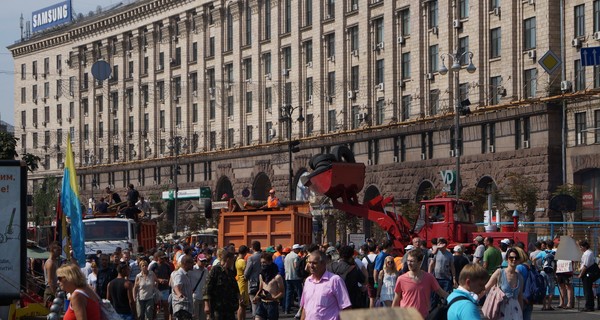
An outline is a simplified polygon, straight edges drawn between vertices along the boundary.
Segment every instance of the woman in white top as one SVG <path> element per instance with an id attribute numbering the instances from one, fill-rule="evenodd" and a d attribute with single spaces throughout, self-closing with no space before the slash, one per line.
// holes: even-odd
<path id="1" fill-rule="evenodd" d="M 580 250 L 583 251 L 580 267 L 580 273 L 578 277 L 581 279 L 583 287 L 585 299 L 586 299 L 585 308 L 581 310 L 585 312 L 594 311 L 594 304 L 593 281 L 587 276 L 587 272 L 591 266 L 596 263 L 594 257 L 593 253 L 590 249 L 589 241 L 583 240 L 579 242 Z"/>
<path id="2" fill-rule="evenodd" d="M 136 301 L 137 319 L 142 320 L 152 320 L 154 317 L 154 294 L 157 289 L 157 278 L 154 272 L 148 270 L 148 262 L 144 260 L 140 260 L 139 265 L 141 272 L 136 276 L 134 284 L 133 293 Z"/>
<path id="3" fill-rule="evenodd" d="M 92 271 L 87 277 L 87 283 L 95 292 L 97 284 L 97 280 L 98 268 L 96 262 L 92 262 L 90 267 Z"/>
<path id="4" fill-rule="evenodd" d="M 383 303 L 386 307 L 390 307 L 392 303 L 394 296 L 394 289 L 396 284 L 397 276 L 397 272 L 393 256 L 387 256 L 384 261 L 384 265 L 383 272 L 380 272 L 378 282 L 382 284 L 378 289 L 379 291 L 378 293 L 379 301 Z"/>

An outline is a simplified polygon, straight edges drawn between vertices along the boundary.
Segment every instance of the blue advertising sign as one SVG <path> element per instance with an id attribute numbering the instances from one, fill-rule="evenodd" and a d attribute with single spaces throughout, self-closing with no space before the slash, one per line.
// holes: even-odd
<path id="1" fill-rule="evenodd" d="M 45 8 L 40 10 L 34 11 L 32 14 L 32 32 L 36 32 L 52 27 L 71 21 L 71 4 L 70 0 L 68 1 L 62 2 Z"/>

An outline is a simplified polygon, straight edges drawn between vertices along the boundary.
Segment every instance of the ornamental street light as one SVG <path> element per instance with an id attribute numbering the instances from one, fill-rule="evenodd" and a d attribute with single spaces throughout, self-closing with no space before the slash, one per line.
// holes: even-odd
<path id="1" fill-rule="evenodd" d="M 450 69 L 454 74 L 454 87 L 455 109 L 455 126 L 454 149 L 454 155 L 456 159 L 455 195 L 457 200 L 460 198 L 460 144 L 461 140 L 460 133 L 460 114 L 468 114 L 468 106 L 470 103 L 468 99 L 461 101 L 459 83 L 459 73 L 461 69 L 461 61 L 464 57 L 468 57 L 469 63 L 466 68 L 468 73 L 475 73 L 476 68 L 472 61 L 474 55 L 470 50 L 462 53 L 456 52 L 455 54 L 443 53 L 440 56 L 442 64 L 438 71 L 442 75 L 447 74 L 449 70 L 445 65 L 445 58 L 452 59 L 452 64 Z"/>
<path id="2" fill-rule="evenodd" d="M 280 122 L 286 122 L 287 127 L 288 149 L 288 163 L 289 175 L 288 179 L 289 191 L 289 199 L 292 200 L 294 188 L 293 183 L 292 153 L 296 153 L 300 151 L 300 141 L 296 140 L 292 141 L 293 112 L 297 109 L 299 114 L 296 120 L 298 123 L 302 123 L 305 120 L 303 116 L 302 108 L 301 106 L 295 107 L 290 106 L 292 105 L 282 105 L 280 112 Z"/>
<path id="3" fill-rule="evenodd" d="M 172 138 L 172 142 L 169 148 L 173 151 L 175 158 L 175 164 L 173 168 L 173 182 L 175 186 L 174 199 L 174 214 L 173 227 L 174 231 L 173 238 L 177 238 L 177 234 L 178 228 L 177 224 L 178 222 L 178 175 L 181 174 L 181 168 L 179 164 L 179 155 L 182 148 L 187 148 L 187 144 L 183 141 L 183 145 L 181 140 L 186 140 L 180 136 L 176 136 Z"/>

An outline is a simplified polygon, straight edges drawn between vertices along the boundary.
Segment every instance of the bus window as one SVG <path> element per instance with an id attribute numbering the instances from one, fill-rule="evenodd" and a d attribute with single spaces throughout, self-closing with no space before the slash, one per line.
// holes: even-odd
<path id="1" fill-rule="evenodd" d="M 430 206 L 428 211 L 429 213 L 429 218 L 431 222 L 443 222 L 445 219 L 445 205 L 433 205 L 431 206 Z"/>

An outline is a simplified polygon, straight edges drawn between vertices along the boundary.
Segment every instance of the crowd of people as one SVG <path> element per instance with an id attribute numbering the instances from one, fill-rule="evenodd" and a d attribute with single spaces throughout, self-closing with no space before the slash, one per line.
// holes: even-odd
<path id="1" fill-rule="evenodd" d="M 152 320 L 161 311 L 165 320 L 212 319 L 245 319 L 250 315 L 255 319 L 278 319 L 281 314 L 293 315 L 297 319 L 338 319 L 340 310 L 381 307 L 414 307 L 425 319 L 444 300 L 449 303 L 448 319 L 479 319 L 481 306 L 486 295 L 494 287 L 498 287 L 506 297 L 500 311 L 501 319 L 531 319 L 535 300 L 528 289 L 537 273 L 544 278 L 542 310 L 569 309 L 574 307 L 573 276 L 573 261 L 555 260 L 555 242 L 538 242 L 528 254 L 524 243 L 478 236 L 474 239 L 476 250 L 467 256 L 463 244 L 449 249 L 447 239 L 434 239 L 430 245 L 416 236 L 400 255 L 388 240 L 379 243 L 369 240 L 358 248 L 352 244 L 294 245 L 290 247 L 279 245 L 264 248 L 259 241 L 237 247 L 231 244 L 221 248 L 214 248 L 202 243 L 162 245 L 156 250 L 147 252 L 138 247 L 139 254 L 132 256 L 131 248 L 117 249 L 114 253 L 90 255 L 85 267 L 80 268 L 74 263 L 60 263 L 60 247 L 56 242 L 50 246 L 51 256 L 43 267 L 46 284 L 45 299 L 51 302 L 59 287 L 71 294 L 68 319 L 97 319 L 89 312 L 99 308 L 99 299 L 108 299 L 123 320 Z M 593 281 L 586 281 L 586 270 L 596 263 L 587 241 L 580 241 L 582 256 L 579 273 L 582 279 L 586 301 L 584 311 L 594 311 Z M 553 305 L 553 295 L 557 283 L 560 294 L 558 306 Z"/>

